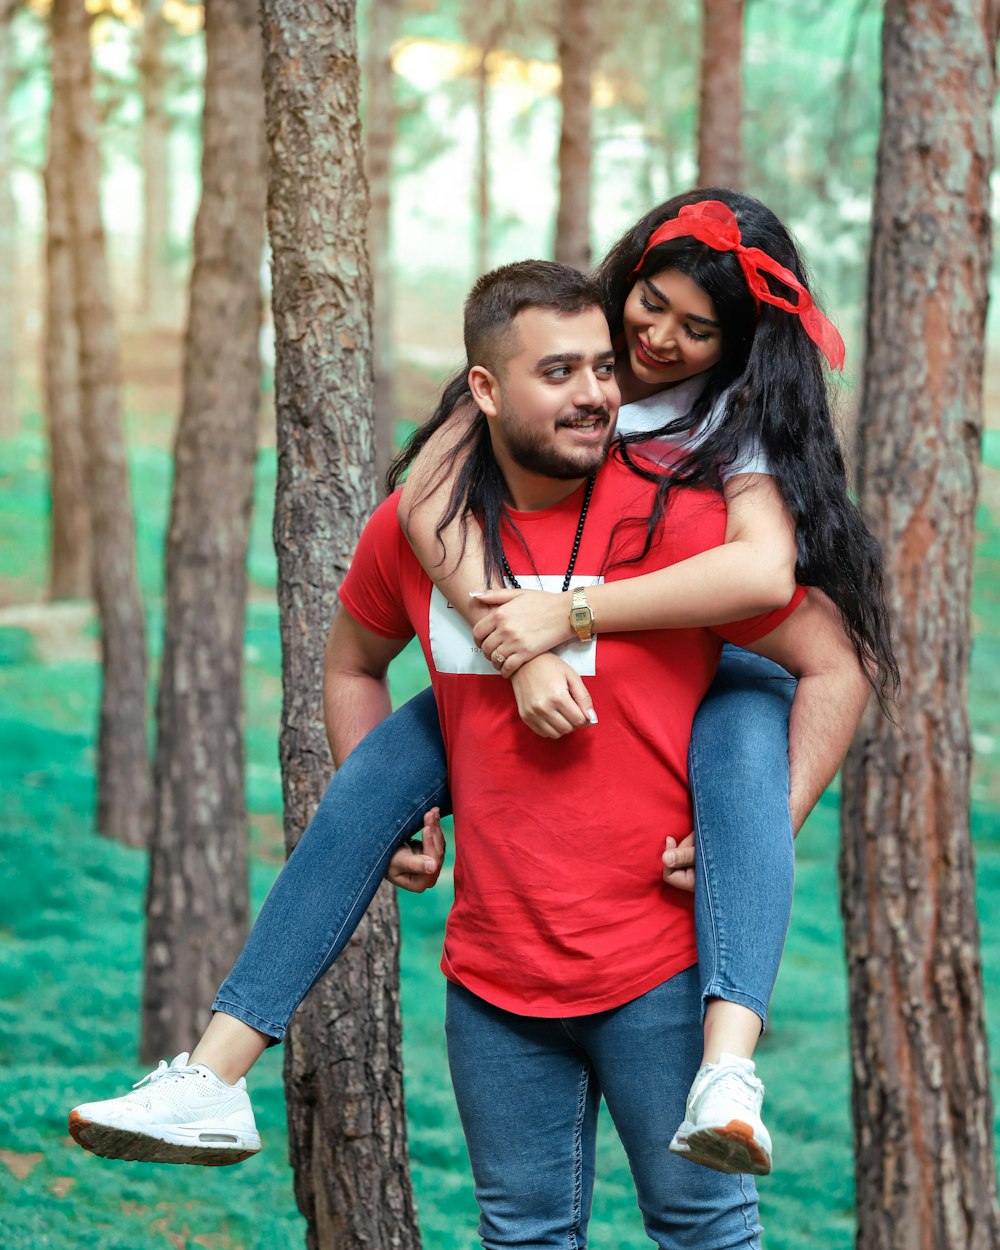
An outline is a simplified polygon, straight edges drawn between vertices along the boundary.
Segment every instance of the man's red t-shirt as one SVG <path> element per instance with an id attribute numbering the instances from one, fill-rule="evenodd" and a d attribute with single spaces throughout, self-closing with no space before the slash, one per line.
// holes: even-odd
<path id="1" fill-rule="evenodd" d="M 455 819 L 455 899 L 447 922 L 442 967 L 448 977 L 499 1008 L 525 1015 L 556 1017 L 594 1013 L 631 1001 L 697 961 L 691 897 L 663 883 L 661 857 L 667 834 L 682 838 L 693 828 L 686 760 L 693 716 L 714 675 L 723 639 L 744 645 L 765 636 L 791 613 L 804 595 L 800 589 L 787 608 L 723 627 L 611 634 L 565 645 L 559 653 L 583 675 L 600 720 L 559 740 L 542 739 L 522 724 L 511 687 L 478 651 L 468 628 L 428 579 L 400 530 L 394 496 L 380 506 L 365 529 L 341 592 L 342 603 L 357 621 L 379 635 L 402 639 L 417 634 L 427 660 L 446 746 Z M 615 580 L 662 568 L 724 542 L 726 507 L 714 492 L 676 489 L 650 551 L 637 564 L 612 563 L 640 551 L 654 488 L 612 457 L 597 476 L 576 564 L 573 586 Z M 508 532 L 504 537 L 506 556 L 522 586 L 560 590 L 579 519 L 583 488 L 553 508 L 512 516 L 525 544 Z M 617 533 L 609 555 L 609 539 L 622 517 L 635 520 Z"/>

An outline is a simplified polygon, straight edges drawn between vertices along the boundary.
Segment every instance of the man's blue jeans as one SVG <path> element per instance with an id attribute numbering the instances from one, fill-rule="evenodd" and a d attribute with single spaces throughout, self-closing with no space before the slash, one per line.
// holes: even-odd
<path id="1" fill-rule="evenodd" d="M 346 945 L 374 895 L 396 846 L 420 829 L 424 812 L 434 805 L 450 811 L 444 753 L 433 696 L 428 689 L 397 710 L 362 741 L 334 777 L 314 817 L 273 886 L 233 970 L 221 986 L 213 1006 L 279 1041 L 297 1005 Z M 743 1003 L 765 1017 L 786 934 L 792 897 L 792 837 L 788 807 L 787 721 L 795 682 L 783 669 L 753 654 L 727 645 L 714 682 L 695 718 L 690 759 L 696 828 L 696 924 L 703 992 Z"/>
<path id="2" fill-rule="evenodd" d="M 750 1175 L 726 1175 L 692 1165 L 667 1151 L 667 1144 L 684 1115 L 685 1099 L 702 1053 L 698 974 L 693 967 L 620 1008 L 581 1017 L 542 1019 L 514 1015 L 492 1006 L 458 985 L 448 984 L 446 1027 L 451 1074 L 468 1147 L 481 1215 L 479 1231 L 483 1247 L 585 1248 L 594 1179 L 597 1112 L 603 1095 L 627 1154 L 646 1231 L 653 1244 L 673 1250 L 760 1250 L 756 1188 Z"/>

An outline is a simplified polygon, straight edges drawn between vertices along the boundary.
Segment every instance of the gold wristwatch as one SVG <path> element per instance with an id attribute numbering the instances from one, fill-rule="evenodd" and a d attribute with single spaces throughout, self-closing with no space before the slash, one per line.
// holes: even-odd
<path id="1" fill-rule="evenodd" d="M 569 617 L 571 626 L 581 641 L 588 642 L 592 639 L 594 632 L 594 614 L 587 600 L 585 588 L 579 587 L 573 590 L 572 601 Z"/>

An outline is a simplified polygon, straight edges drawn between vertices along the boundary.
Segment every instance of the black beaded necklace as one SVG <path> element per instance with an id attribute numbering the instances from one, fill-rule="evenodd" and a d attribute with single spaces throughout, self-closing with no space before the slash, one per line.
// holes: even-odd
<path id="1" fill-rule="evenodd" d="M 581 507 L 580 515 L 572 548 L 568 567 L 562 585 L 562 593 L 568 590 L 575 566 L 584 528 L 586 518 L 595 482 L 593 475 L 588 480 Z M 521 585 L 509 566 L 505 553 L 501 552 L 501 568 L 506 582 L 514 589 L 522 589 Z"/>

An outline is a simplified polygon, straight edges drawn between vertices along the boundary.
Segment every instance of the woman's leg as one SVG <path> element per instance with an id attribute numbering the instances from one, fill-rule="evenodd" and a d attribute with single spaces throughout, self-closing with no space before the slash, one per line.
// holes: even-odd
<path id="1" fill-rule="evenodd" d="M 794 875 L 793 834 L 789 810 L 788 719 L 796 681 L 778 665 L 744 650 L 726 646 L 717 675 L 695 718 L 689 762 L 695 821 L 695 914 L 704 1019 L 704 1069 L 693 1087 L 686 1116 L 670 1148 L 713 1167 L 741 1167 L 764 1173 L 770 1169 L 770 1140 L 758 1114 L 763 1092 L 750 1061 L 766 1018 L 790 918 Z"/>
<path id="2" fill-rule="evenodd" d="M 783 949 L 791 911 L 794 873 L 793 838 L 789 808 L 788 719 L 796 681 L 776 664 L 749 652 L 726 646 L 716 678 L 695 718 L 688 767 L 694 808 L 696 863 L 695 912 L 703 1004 L 705 1008 L 717 998 L 753 1012 L 753 1042 L 764 1024 Z M 734 1041 L 721 1033 L 717 1042 Z"/>
<path id="3" fill-rule="evenodd" d="M 311 987 L 325 973 L 349 941 L 383 879 L 388 862 L 398 845 L 421 829 L 424 813 L 434 806 L 450 812 L 445 755 L 433 696 L 429 688 L 408 702 L 372 730 L 345 761 L 332 780 L 314 816 L 273 885 L 234 968 L 219 989 L 213 1008 L 267 1036 L 270 1044 L 283 1038 L 290 1016 Z"/>
<path id="4" fill-rule="evenodd" d="M 82 1146 L 104 1156 L 151 1161 L 214 1164 L 236 1162 L 259 1149 L 260 1143 L 242 1077 L 267 1047 L 282 1038 L 294 1008 L 345 947 L 376 892 L 396 845 L 420 830 L 425 812 L 432 807 L 450 810 L 444 752 L 434 699 L 429 689 L 399 709 L 363 740 L 336 774 L 312 820 L 274 884 L 244 948 L 216 997 L 212 1022 L 190 1056 L 180 1055 L 168 1069 L 163 1063 L 142 1087 L 123 1097 L 83 1104 L 70 1113 L 70 1132 Z"/>

